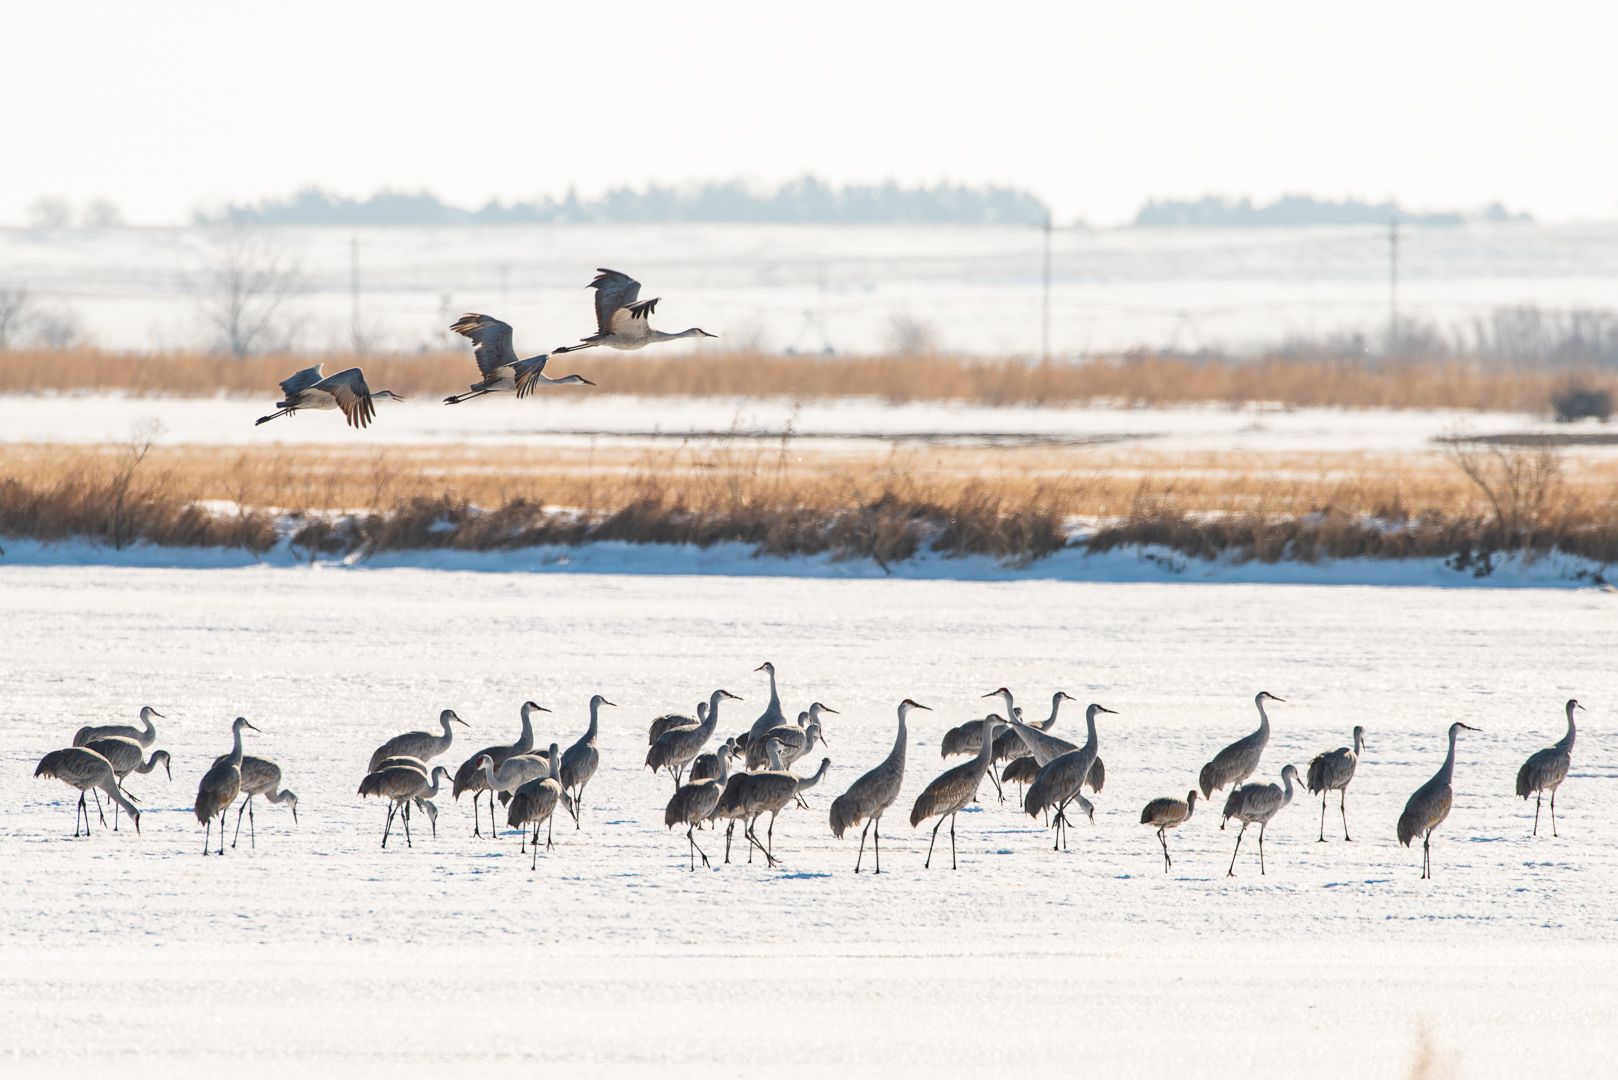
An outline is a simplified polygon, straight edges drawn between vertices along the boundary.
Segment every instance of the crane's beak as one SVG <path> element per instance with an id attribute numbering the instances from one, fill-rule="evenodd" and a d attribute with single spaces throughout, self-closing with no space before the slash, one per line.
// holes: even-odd
<path id="1" fill-rule="evenodd" d="M 933 711 L 930 707 L 923 704 L 912 701 L 912 707 L 922 709 L 928 711 Z"/>
<path id="2" fill-rule="evenodd" d="M 165 759 L 164 765 L 167 776 L 170 782 L 172 782 L 172 772 L 169 760 Z"/>
<path id="3" fill-rule="evenodd" d="M 294 819 L 295 825 L 298 824 L 298 820 L 297 805 L 295 801 L 291 808 Z"/>
<path id="4" fill-rule="evenodd" d="M 256 732 L 262 733 L 260 729 L 250 722 L 247 722 L 244 726 Z"/>
<path id="5" fill-rule="evenodd" d="M 617 707 L 617 704 L 611 701 L 603 699 L 601 704 L 614 707 Z"/>
<path id="6" fill-rule="evenodd" d="M 464 726 L 471 727 L 468 723 L 457 716 L 452 716 L 452 721 L 460 723 Z"/>
<path id="7" fill-rule="evenodd" d="M 153 709 L 151 711 L 153 715 L 162 718 L 167 719 L 166 715 L 156 711 L 157 710 Z"/>

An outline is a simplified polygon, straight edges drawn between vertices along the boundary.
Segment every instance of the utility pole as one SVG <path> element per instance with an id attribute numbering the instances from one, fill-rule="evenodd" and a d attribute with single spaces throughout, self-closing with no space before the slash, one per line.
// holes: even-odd
<path id="1" fill-rule="evenodd" d="M 351 327 L 351 341 L 353 351 L 357 354 L 361 353 L 364 345 L 361 321 L 360 301 L 359 244 L 357 235 L 351 235 L 350 256 Z"/>
<path id="2" fill-rule="evenodd" d="M 1388 352 L 1392 353 L 1398 348 L 1399 336 L 1399 321 L 1398 304 L 1399 244 L 1398 221 L 1396 216 L 1391 216 L 1389 223 L 1388 235 L 1389 255 L 1389 289 Z"/>
<path id="3" fill-rule="evenodd" d="M 1051 251 L 1053 224 L 1051 212 L 1047 210 L 1043 226 L 1043 286 L 1042 309 L 1042 342 L 1041 353 L 1042 363 L 1049 363 L 1050 356 L 1051 296 L 1052 255 Z"/>

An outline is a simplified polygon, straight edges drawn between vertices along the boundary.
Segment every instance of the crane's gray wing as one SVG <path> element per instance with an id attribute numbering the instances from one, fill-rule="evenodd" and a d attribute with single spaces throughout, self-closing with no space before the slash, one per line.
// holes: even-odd
<path id="1" fill-rule="evenodd" d="M 648 316 L 653 313 L 660 298 L 654 298 L 624 306 L 612 314 L 612 330 L 621 336 L 633 338 L 645 335 L 648 328 L 646 324 Z"/>
<path id="2" fill-rule="evenodd" d="M 449 328 L 454 332 L 473 341 L 475 359 L 481 372 L 486 378 L 499 368 L 515 364 L 518 359 L 513 348 L 513 333 L 510 325 L 483 314 L 465 313 Z"/>
<path id="3" fill-rule="evenodd" d="M 351 427 L 366 428 L 375 415 L 372 396 L 364 379 L 361 369 L 356 367 L 336 373 L 318 384 L 318 388 L 331 394 Z"/>
<path id="4" fill-rule="evenodd" d="M 620 310 L 634 305 L 638 298 L 641 284 L 622 272 L 598 267 L 598 274 L 589 287 L 596 291 L 595 302 L 598 331 L 602 334 L 612 333 L 614 316 Z"/>
<path id="5" fill-rule="evenodd" d="M 314 386 L 322 381 L 322 364 L 317 364 L 294 374 L 279 384 L 284 397 L 288 397 Z"/>

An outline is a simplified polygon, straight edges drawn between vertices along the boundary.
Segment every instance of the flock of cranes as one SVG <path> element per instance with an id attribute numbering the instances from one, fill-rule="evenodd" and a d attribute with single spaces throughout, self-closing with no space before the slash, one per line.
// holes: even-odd
<path id="1" fill-rule="evenodd" d="M 726 825 L 725 861 L 729 863 L 734 829 L 740 823 L 750 863 L 756 853 L 774 867 L 773 833 L 777 818 L 825 781 L 832 761 L 823 757 L 814 773 L 800 775 L 792 767 L 825 742 L 824 717 L 837 711 L 817 701 L 790 721 L 782 707 L 774 665 L 766 660 L 769 702 L 749 728 L 719 740 L 722 704 L 743 698 L 721 687 L 690 715 L 670 712 L 650 724 L 645 767 L 666 773 L 675 787 L 664 811 L 665 827 L 685 826 L 689 869 L 713 865 L 696 831 Z M 581 829 L 585 791 L 599 768 L 600 710 L 615 704 L 599 693 L 590 699 L 588 727 L 564 751 L 557 741 L 537 750 L 535 717 L 550 710 L 530 700 L 520 707 L 521 730 L 514 742 L 477 749 L 454 771 L 434 761 L 452 749 L 456 725 L 469 726 L 451 709 L 442 710 L 438 731 L 409 731 L 382 741 L 371 755 L 356 794 L 388 802 L 381 844 L 385 850 L 397 820 L 409 845 L 412 807 L 427 815 L 435 836 L 440 794 L 472 794 L 475 836 L 483 836 L 478 802 L 487 794 L 491 838 L 501 835 L 497 814 L 502 811 L 535 869 L 544 827 L 546 851 L 554 847 L 554 819 L 559 808 Z M 1047 721 L 1027 724 L 1008 687 L 985 693 L 1001 707 L 944 734 L 941 756 L 971 756 L 933 778 L 913 801 L 908 818 L 913 829 L 934 818 L 924 869 L 930 868 L 940 829 L 948 820 L 952 869 L 957 869 L 956 816 L 978 799 L 986 777 L 1003 799 L 1009 783 L 1021 783 L 1020 810 L 1053 830 L 1053 848 L 1065 848 L 1071 807 L 1094 819 L 1094 806 L 1083 792 L 1100 793 L 1105 783 L 1096 718 L 1117 713 L 1096 703 L 1087 707 L 1082 745 L 1050 733 L 1069 694 L 1056 692 Z M 1227 872 L 1232 877 L 1246 830 L 1256 824 L 1260 873 L 1265 874 L 1265 828 L 1303 787 L 1322 799 L 1321 843 L 1329 794 L 1336 791 L 1347 842 L 1346 794 L 1364 749 L 1364 728 L 1355 726 L 1351 744 L 1314 756 L 1303 777 L 1292 763 L 1282 767 L 1280 783 L 1252 783 L 1271 736 L 1267 704 L 1283 699 L 1262 691 L 1254 697 L 1260 727 L 1214 754 L 1184 798 L 1155 798 L 1142 809 L 1139 823 L 1156 829 L 1166 874 L 1173 866 L 1166 833 L 1189 822 L 1197 805 L 1228 786 L 1219 827 L 1240 823 Z M 108 800 L 139 829 L 142 815 L 124 781 L 162 766 L 172 779 L 170 754 L 154 747 L 160 714 L 148 706 L 140 711 L 140 725 L 82 727 L 69 746 L 42 757 L 34 775 L 61 780 L 79 791 L 73 836 L 91 833 L 87 796 Z M 255 797 L 289 806 L 296 822 L 298 800 L 273 761 L 244 754 L 243 733 L 260 730 L 243 717 L 232 723 L 230 750 L 216 757 L 198 785 L 193 811 L 205 830 L 203 853 L 223 855 L 227 813 L 237 804 L 235 847 L 246 812 L 251 845 L 256 846 L 251 805 Z M 893 749 L 829 804 L 830 831 L 839 839 L 859 827 L 860 843 L 854 870 L 861 873 L 868 835 L 881 874 L 881 820 L 903 793 L 911 714 L 930 707 L 908 698 L 899 703 Z M 1431 837 L 1452 809 L 1456 742 L 1460 732 L 1479 730 L 1457 721 L 1448 730 L 1448 752 L 1438 772 L 1411 795 L 1396 825 L 1400 844 L 1422 840 L 1422 878 L 1432 875 Z M 1545 793 L 1555 836 L 1555 795 L 1570 770 L 1579 701 L 1567 701 L 1565 738 L 1529 757 L 1517 774 L 1516 794 L 1536 798 L 1535 836 Z M 756 828 L 767 813 L 770 819 L 762 839 Z"/>
<path id="2" fill-rule="evenodd" d="M 687 338 L 718 336 L 696 327 L 673 333 L 652 328 L 648 321 L 660 298 L 639 300 L 640 282 L 618 270 L 600 269 L 588 287 L 595 291 L 596 332 L 581 339 L 579 344 L 554 348 L 551 352 L 520 359 L 514 348 L 512 326 L 486 314 L 464 313 L 449 329 L 470 340 L 481 378 L 464 392 L 444 398 L 444 404 L 457 404 L 493 393 L 515 393 L 520 400 L 545 385 L 597 385 L 578 373 L 553 378 L 543 373 L 551 356 L 600 346 L 621 350 L 637 350 L 650 344 Z M 256 425 L 306 410 L 338 410 L 352 428 L 365 428 L 375 418 L 375 398 L 404 399 L 389 389 L 370 390 L 361 367 L 352 367 L 325 377 L 321 364 L 294 373 L 279 384 L 282 394 L 274 412 L 256 419 Z"/>

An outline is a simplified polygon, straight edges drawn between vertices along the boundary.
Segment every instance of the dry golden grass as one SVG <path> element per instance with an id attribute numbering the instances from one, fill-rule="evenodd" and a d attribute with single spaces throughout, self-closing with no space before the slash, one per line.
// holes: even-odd
<path id="1" fill-rule="evenodd" d="M 1006 405 L 1077 405 L 1101 401 L 1138 406 L 1265 401 L 1294 406 L 1429 408 L 1546 412 L 1551 395 L 1572 377 L 1618 395 L 1618 375 L 1520 370 L 1459 361 L 1419 362 L 1373 366 L 1355 360 L 1327 362 L 1274 359 L 1246 363 L 1139 355 L 1075 363 L 1050 363 L 951 357 L 784 357 L 735 352 L 708 352 L 699 359 L 652 353 L 626 355 L 601 349 L 562 359 L 557 370 L 585 372 L 604 391 L 650 396 L 782 397 L 809 400 L 856 396 L 896 402 L 943 401 Z M 476 373 L 469 353 L 351 357 L 274 356 L 234 360 L 195 354 L 140 355 L 86 350 L 70 352 L 13 352 L 0 354 L 0 393 L 117 391 L 138 395 L 205 396 L 224 394 L 271 399 L 280 378 L 323 358 L 331 371 L 358 362 L 372 385 L 428 400 L 466 388 Z"/>
<path id="2" fill-rule="evenodd" d="M 50 540 L 81 536 L 109 543 L 220 544 L 262 551 L 276 543 L 277 514 L 299 515 L 297 547 L 312 554 L 427 547 L 486 549 L 604 540 L 708 544 L 735 540 L 770 554 L 829 553 L 893 563 L 927 547 L 950 554 L 983 553 L 1011 562 L 1034 560 L 1063 546 L 1074 517 L 1102 523 L 1084 543 L 1095 552 L 1154 543 L 1192 557 L 1231 556 L 1264 560 L 1436 555 L 1487 568 L 1492 551 L 1562 551 L 1618 562 L 1618 464 L 1587 464 L 1565 471 L 1552 451 L 1479 448 L 1467 461 L 1437 453 L 1388 458 L 1330 453 L 1308 458 L 1250 453 L 1173 455 L 1095 447 L 981 448 L 931 447 L 871 455 L 726 439 L 666 448 L 555 448 L 538 459 L 525 449 L 395 448 L 373 451 L 286 447 L 259 449 L 12 446 L 0 466 L 0 535 Z"/>

